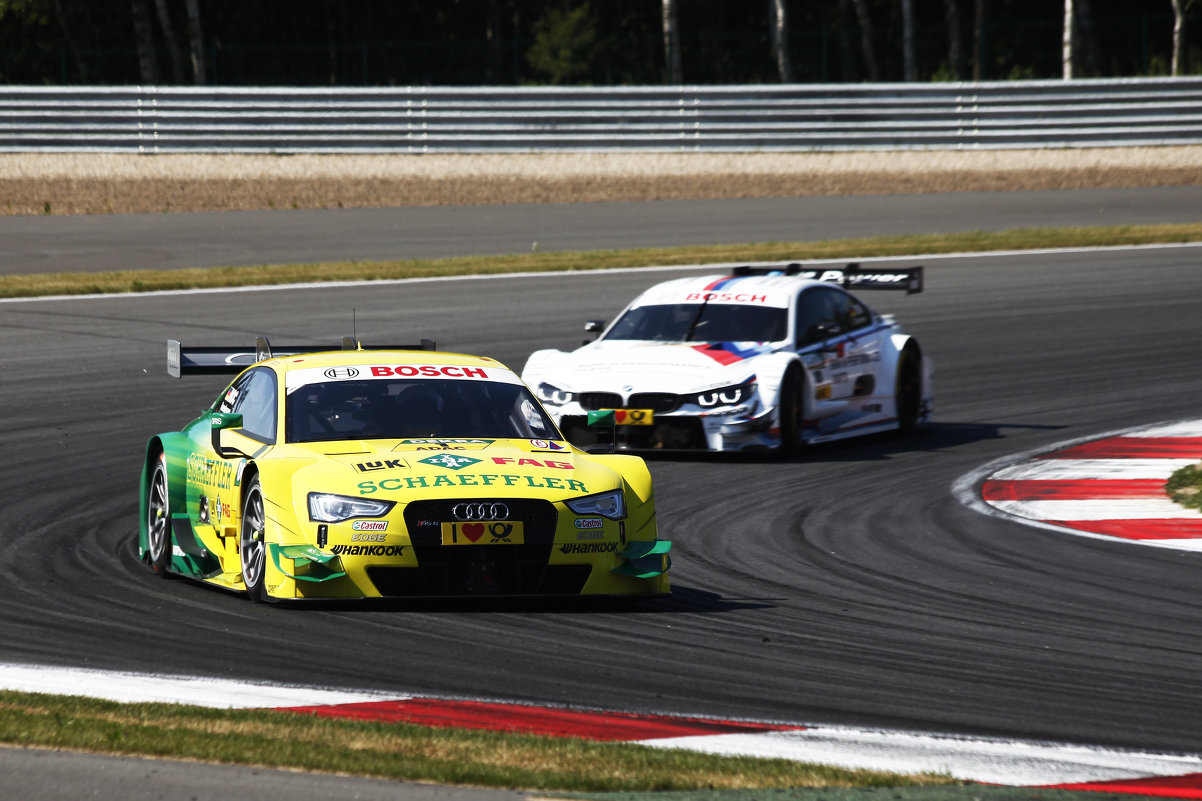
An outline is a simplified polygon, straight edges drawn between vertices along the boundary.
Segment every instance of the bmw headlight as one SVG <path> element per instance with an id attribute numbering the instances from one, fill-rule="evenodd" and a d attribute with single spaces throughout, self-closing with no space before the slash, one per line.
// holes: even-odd
<path id="1" fill-rule="evenodd" d="M 625 498 L 622 490 L 611 491 L 565 501 L 569 509 L 578 515 L 599 515 L 613 520 L 617 520 L 625 517 Z"/>
<path id="2" fill-rule="evenodd" d="M 326 493 L 308 493 L 308 504 L 310 519 L 317 522 L 336 523 L 355 518 L 366 518 L 379 517 L 388 513 L 396 503 L 391 501 L 372 500 Z"/>
<path id="3" fill-rule="evenodd" d="M 555 406 L 562 406 L 572 401 L 574 393 L 562 390 L 546 382 L 541 382 L 536 389 L 536 393 L 541 402 Z"/>
<path id="4" fill-rule="evenodd" d="M 733 405 L 746 402 L 755 394 L 757 386 L 753 380 L 749 380 L 743 383 L 719 388 L 698 393 L 694 396 L 697 404 L 705 408 Z"/>

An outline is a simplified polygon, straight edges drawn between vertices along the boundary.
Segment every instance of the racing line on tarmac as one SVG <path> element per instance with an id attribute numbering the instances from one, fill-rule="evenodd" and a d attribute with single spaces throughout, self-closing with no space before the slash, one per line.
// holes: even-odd
<path id="1" fill-rule="evenodd" d="M 327 717 L 638 743 L 652 747 L 685 749 L 714 754 L 780 758 L 852 768 L 905 772 L 927 771 L 990 784 L 1202 799 L 1202 755 L 1163 754 L 1056 743 L 831 726 L 630 713 L 509 703 L 486 699 L 446 699 L 211 679 L 0 663 L 0 690 L 92 696 L 121 702 L 169 702 L 221 708 L 271 708 Z M 1161 547 L 1202 551 L 1202 514 L 1174 504 L 1163 492 L 1164 481 L 1176 470 L 1202 458 L 1202 420 L 1148 426 L 1065 443 L 991 463 L 957 481 L 953 489 L 960 500 L 976 510 L 1062 533 Z"/>

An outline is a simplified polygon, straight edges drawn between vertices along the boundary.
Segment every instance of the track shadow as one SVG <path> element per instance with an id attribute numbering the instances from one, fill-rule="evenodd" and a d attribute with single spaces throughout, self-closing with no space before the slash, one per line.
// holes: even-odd
<path id="1" fill-rule="evenodd" d="M 740 463 L 784 464 L 817 461 L 874 461 L 887 459 L 896 454 L 905 453 L 939 452 L 986 440 L 1003 439 L 1007 429 L 1038 430 L 1060 430 L 1064 426 L 941 422 L 928 424 L 910 433 L 886 432 L 855 438 L 805 446 L 797 455 L 781 456 L 766 452 L 724 453 L 700 452 L 681 452 L 667 453 L 651 451 L 637 453 L 648 460 L 655 462 L 711 462 L 718 460 Z"/>
<path id="2" fill-rule="evenodd" d="M 319 611 L 345 613 L 445 613 L 470 615 L 489 614 L 601 614 L 610 613 L 633 614 L 716 613 L 750 609 L 774 608 L 774 599 L 747 598 L 731 599 L 712 592 L 686 586 L 674 586 L 671 595 L 642 598 L 630 597 L 514 597 L 492 596 L 442 598 L 390 598 L 289 600 L 258 606 L 266 613 L 273 611 Z M 189 586 L 211 591 L 217 596 L 223 596 L 237 603 L 252 603 L 246 598 L 232 598 L 228 591 L 195 582 L 184 582 Z"/>

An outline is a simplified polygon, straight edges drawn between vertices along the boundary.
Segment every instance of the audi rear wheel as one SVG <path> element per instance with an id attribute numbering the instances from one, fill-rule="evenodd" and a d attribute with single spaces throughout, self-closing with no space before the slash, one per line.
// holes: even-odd
<path id="1" fill-rule="evenodd" d="M 160 454 L 155 463 L 147 492 L 147 519 L 146 523 L 148 558 L 151 568 L 161 576 L 165 576 L 170 561 L 171 553 L 170 514 L 169 486 L 165 459 L 165 454 Z"/>

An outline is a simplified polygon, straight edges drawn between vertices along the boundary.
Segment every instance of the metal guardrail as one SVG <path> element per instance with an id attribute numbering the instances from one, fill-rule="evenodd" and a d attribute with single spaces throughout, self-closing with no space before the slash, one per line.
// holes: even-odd
<path id="1" fill-rule="evenodd" d="M 660 152 L 833 151 L 881 149 L 980 149 L 1202 144 L 1202 78 L 1135 79 L 964 83 L 627 87 L 602 88 L 424 87 L 367 89 L 187 87 L 0 87 L 0 151 L 6 152 L 245 153 L 449 153 L 564 151 L 656 151 Z"/>

